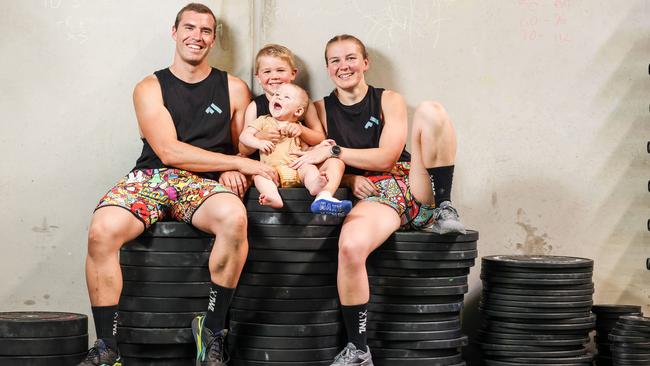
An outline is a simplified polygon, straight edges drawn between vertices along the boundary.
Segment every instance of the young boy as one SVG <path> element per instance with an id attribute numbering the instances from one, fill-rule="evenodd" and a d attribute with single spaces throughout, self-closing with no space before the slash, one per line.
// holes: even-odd
<path id="1" fill-rule="evenodd" d="M 239 142 L 251 149 L 259 149 L 261 161 L 274 167 L 277 171 L 280 178 L 280 187 L 296 187 L 304 185 L 312 195 L 316 196 L 311 208 L 312 213 L 345 216 L 351 209 L 352 205 L 350 201 L 346 200 L 341 201 L 333 197 L 333 192 L 338 186 L 344 170 L 344 164 L 338 159 L 330 158 L 319 168 L 312 164 L 305 164 L 296 170 L 287 166 L 294 159 L 290 153 L 305 149 L 309 146 L 300 139 L 301 134 L 300 119 L 304 114 L 308 106 L 309 100 L 306 92 L 301 88 L 293 84 L 280 84 L 270 99 L 269 106 L 270 115 L 262 116 L 247 125 L 240 136 Z M 254 175 L 254 184 L 260 192 L 259 203 L 275 208 L 284 207 L 275 182 L 259 175 Z M 280 132 L 280 138 L 276 143 L 258 138 L 254 134 L 270 129 L 274 129 Z M 330 144 L 330 140 L 324 140 L 319 144 Z"/>
<path id="2" fill-rule="evenodd" d="M 294 82 L 299 72 L 293 53 L 287 47 L 277 44 L 268 44 L 258 51 L 255 60 L 255 76 L 263 92 L 252 100 L 245 111 L 245 126 L 259 117 L 270 114 L 269 107 L 270 99 L 280 85 Z M 312 102 L 310 102 L 301 120 L 301 140 L 310 145 L 316 145 L 325 139 L 325 133 Z M 257 133 L 257 137 L 275 142 L 280 137 L 278 131 L 274 130 L 265 133 Z M 244 148 L 241 152 L 248 154 L 250 153 L 245 146 L 239 146 Z"/>

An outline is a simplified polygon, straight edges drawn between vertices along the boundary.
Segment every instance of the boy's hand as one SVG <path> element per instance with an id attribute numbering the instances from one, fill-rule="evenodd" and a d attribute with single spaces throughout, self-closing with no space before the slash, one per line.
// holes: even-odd
<path id="1" fill-rule="evenodd" d="M 269 129 L 265 131 L 260 131 L 255 134 L 255 135 L 258 139 L 263 140 L 269 141 L 273 143 L 277 143 L 281 138 L 282 137 L 279 130 L 277 129 Z"/>
<path id="2" fill-rule="evenodd" d="M 272 142 L 267 140 L 260 140 L 258 145 L 257 147 L 260 152 L 267 154 L 269 154 L 274 151 L 276 145 Z"/>
<path id="3" fill-rule="evenodd" d="M 302 131 L 299 124 L 295 123 L 290 123 L 280 128 L 280 133 L 282 136 L 286 136 L 292 138 L 300 136 L 300 135 Z"/>

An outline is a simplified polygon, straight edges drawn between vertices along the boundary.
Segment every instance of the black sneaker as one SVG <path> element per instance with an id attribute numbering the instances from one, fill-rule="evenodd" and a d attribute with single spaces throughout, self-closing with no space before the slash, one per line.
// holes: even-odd
<path id="1" fill-rule="evenodd" d="M 89 350 L 85 360 L 78 364 L 78 366 L 122 366 L 121 358 L 118 352 L 107 346 L 102 339 L 98 339 L 95 343 L 93 347 Z"/>
<path id="2" fill-rule="evenodd" d="M 221 330 L 220 332 L 215 334 L 208 328 L 204 327 L 205 316 L 198 316 L 192 320 L 192 331 L 196 344 L 197 351 L 196 362 L 196 366 L 225 366 L 227 361 L 225 354 L 224 344 L 225 336 L 228 334 L 226 329 Z"/>

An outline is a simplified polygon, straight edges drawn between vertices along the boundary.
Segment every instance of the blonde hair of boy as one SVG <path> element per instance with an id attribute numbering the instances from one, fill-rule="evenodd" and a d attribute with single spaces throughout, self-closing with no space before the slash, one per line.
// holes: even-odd
<path id="1" fill-rule="evenodd" d="M 260 58 L 264 56 L 276 57 L 288 63 L 291 69 L 293 70 L 297 69 L 293 53 L 286 47 L 281 45 L 275 44 L 268 44 L 258 51 L 255 60 L 255 74 L 257 74 L 259 70 L 259 66 Z"/>

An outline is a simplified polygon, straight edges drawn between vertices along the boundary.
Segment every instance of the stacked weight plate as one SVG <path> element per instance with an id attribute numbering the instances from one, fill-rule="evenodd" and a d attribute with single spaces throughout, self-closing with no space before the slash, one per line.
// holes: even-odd
<path id="1" fill-rule="evenodd" d="M 249 193 L 246 202 L 249 220 L 249 253 L 230 311 L 230 335 L 228 339 L 231 359 L 229 365 L 238 366 L 285 365 L 328 366 L 343 346 L 342 334 L 344 330 L 341 322 L 336 282 L 338 236 L 342 219 L 336 217 L 311 214 L 309 207 L 313 199 L 304 188 L 279 189 L 285 205 L 282 209 L 275 210 L 258 204 L 259 192 L 253 188 Z M 341 198 L 348 192 L 340 189 L 335 196 Z"/>
<path id="2" fill-rule="evenodd" d="M 619 318 L 617 323 L 609 335 L 609 339 L 611 343 L 611 352 L 614 365 L 628 366 L 645 365 L 650 365 L 650 318 L 641 316 L 624 315 Z"/>
<path id="3" fill-rule="evenodd" d="M 613 365 L 612 356 L 610 346 L 609 335 L 620 317 L 626 315 L 641 315 L 641 306 L 633 305 L 603 304 L 597 304 L 592 307 L 592 311 L 596 316 L 596 334 L 594 338 L 597 348 L 597 354 L 595 358 L 595 364 L 598 366 L 609 366 Z"/>
<path id="4" fill-rule="evenodd" d="M 464 296 L 468 289 L 467 276 L 477 256 L 478 232 L 470 231 L 466 235 L 452 236 L 442 236 L 427 232 L 396 232 L 378 249 L 371 256 L 367 264 L 371 293 L 368 320 L 368 340 L 375 366 L 400 365 L 406 366 L 427 365 L 465 365 L 459 348 L 467 344 L 467 337 L 461 333 L 460 312 L 462 308 Z"/>
<path id="5" fill-rule="evenodd" d="M 479 309 L 485 319 L 477 338 L 486 365 L 506 365 L 510 366 L 527 365 L 591 365 L 593 356 L 589 354 L 584 346 L 589 340 L 588 336 L 595 324 L 595 317 L 591 313 L 593 286 L 592 279 L 593 261 L 589 259 L 557 256 L 484 256 L 482 263 L 483 292 Z"/>
<path id="6" fill-rule="evenodd" d="M 49 312 L 5 312 L 0 314 L 0 365 L 7 366 L 29 366 L 76 365 L 85 357 L 88 347 L 87 316 L 80 314 Z"/>
<path id="7" fill-rule="evenodd" d="M 194 365 L 195 347 L 191 329 L 191 319 L 207 310 L 210 278 L 208 268 L 208 260 L 213 240 L 212 237 L 184 223 L 172 222 L 159 222 L 136 239 L 128 243 L 121 249 L 120 256 L 124 284 L 119 306 L 118 338 L 120 351 L 128 366 L 148 365 Z"/>

